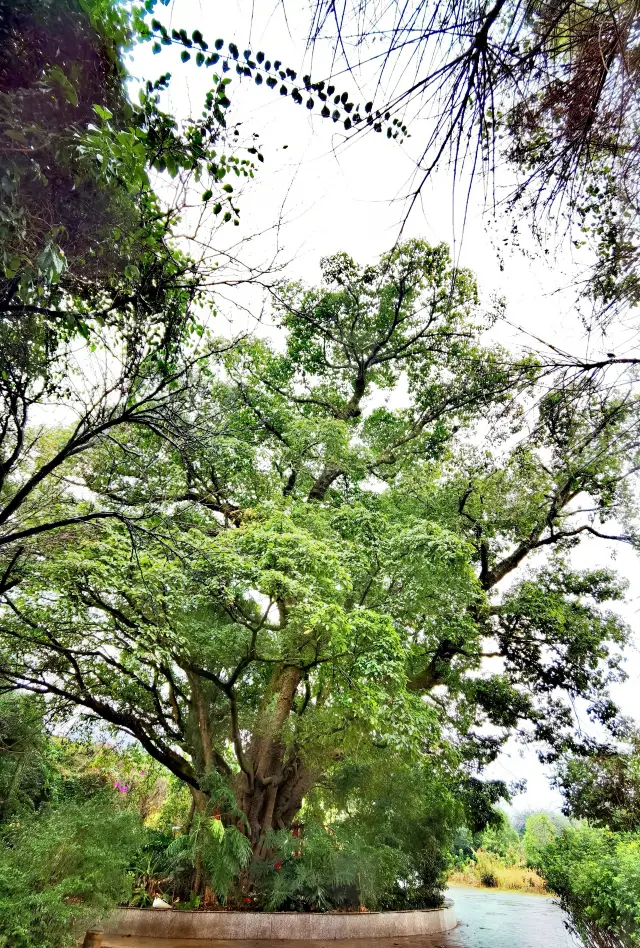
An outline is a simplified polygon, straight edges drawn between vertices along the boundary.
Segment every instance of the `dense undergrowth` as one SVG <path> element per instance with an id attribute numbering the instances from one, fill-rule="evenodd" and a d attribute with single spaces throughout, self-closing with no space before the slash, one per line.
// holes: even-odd
<path id="1" fill-rule="evenodd" d="M 557 828 L 547 813 L 531 814 L 519 832 L 512 826 L 504 813 L 500 812 L 498 823 L 473 835 L 465 828 L 458 833 L 452 852 L 453 868 L 449 876 L 450 884 L 517 891 L 535 894 L 543 894 L 548 892 L 545 881 L 536 869 L 538 853 L 543 846 L 556 836 Z M 555 824 L 562 824 L 562 819 L 554 815 Z"/>
<path id="2" fill-rule="evenodd" d="M 518 833 L 501 813 L 486 829 L 473 833 L 461 824 L 462 812 L 444 808 L 426 833 L 427 816 L 437 814 L 435 798 L 426 803 L 423 816 L 415 809 L 409 832 L 414 838 L 414 851 L 406 844 L 398 818 L 398 800 L 410 798 L 413 784 L 407 777 L 375 790 L 379 806 L 356 815 L 326 809 L 326 800 L 313 795 L 294 829 L 272 832 L 264 842 L 269 854 L 256 869 L 247 837 L 241 831 L 242 817 L 229 798 L 209 819 L 195 812 L 191 796 L 183 784 L 135 747 L 51 737 L 43 726 L 42 705 L 27 698 L 0 698 L 0 740 L 4 752 L 0 760 L 0 944 L 4 948 L 59 948 L 72 944 L 80 928 L 119 904 L 149 906 L 158 896 L 178 910 L 182 908 L 325 911 L 360 908 L 406 908 L 437 904 L 449 865 L 449 883 L 558 895 L 575 931 L 589 948 L 632 948 L 640 943 L 640 835 L 632 830 L 617 831 L 533 813 Z"/>
<path id="3" fill-rule="evenodd" d="M 569 829 L 555 840 L 541 855 L 540 868 L 551 890 L 559 897 L 561 905 L 567 910 L 573 929 L 588 948 L 631 948 L 640 944 L 640 832 L 617 832 L 584 824 Z"/>
<path id="4" fill-rule="evenodd" d="M 462 868 L 453 871 L 449 877 L 449 883 L 453 885 L 474 886 L 524 892 L 535 894 L 547 894 L 548 890 L 544 879 L 533 869 L 524 865 L 506 865 L 501 857 L 493 853 L 479 850 L 475 854 L 475 861 L 470 861 Z"/>
<path id="5" fill-rule="evenodd" d="M 28 697 L 0 697 L 0 928 L 0 948 L 60 948 L 73 944 L 82 927 L 119 905 L 150 906 L 158 896 L 178 910 L 202 908 L 262 911 L 418 907 L 438 904 L 445 879 L 447 839 L 451 837 L 461 813 L 445 796 L 439 816 L 435 797 L 424 802 L 422 815 L 415 806 L 413 827 L 409 830 L 396 808 L 415 791 L 415 775 L 406 774 L 386 788 L 386 816 L 363 808 L 351 817 L 329 808 L 319 795 L 312 797 L 293 830 L 272 831 L 265 840 L 263 859 L 256 860 L 244 830 L 244 819 L 229 794 L 219 796 L 219 810 L 206 816 L 197 812 L 186 786 L 135 746 L 50 736 L 43 722 L 44 705 Z M 413 848 L 402 837 L 412 835 Z"/>

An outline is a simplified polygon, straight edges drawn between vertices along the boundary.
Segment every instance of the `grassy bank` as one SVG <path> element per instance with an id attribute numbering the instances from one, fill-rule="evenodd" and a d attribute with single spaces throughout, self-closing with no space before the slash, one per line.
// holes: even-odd
<path id="1" fill-rule="evenodd" d="M 467 862 L 465 866 L 451 873 L 448 880 L 451 885 L 458 885 L 523 892 L 533 894 L 547 894 L 547 890 L 543 879 L 532 869 L 523 866 L 515 865 L 505 866 L 500 858 L 494 854 L 480 850 L 476 854 L 476 860 Z"/>

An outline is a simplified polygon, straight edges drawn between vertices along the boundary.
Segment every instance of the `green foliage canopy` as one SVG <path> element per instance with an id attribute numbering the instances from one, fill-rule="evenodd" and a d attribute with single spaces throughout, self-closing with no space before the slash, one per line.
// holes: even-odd
<path id="1" fill-rule="evenodd" d="M 429 766 L 453 794 L 443 811 L 466 811 L 469 825 L 480 830 L 503 788 L 482 783 L 477 776 L 513 730 L 543 741 L 551 754 L 579 744 L 572 726 L 571 702 L 586 699 L 592 715 L 615 730 L 619 723 L 605 688 L 620 675 L 618 648 L 626 640 L 626 628 L 606 605 L 624 592 L 609 572 L 571 570 L 565 556 L 584 534 L 604 537 L 611 508 L 634 530 L 628 476 L 634 467 L 639 407 L 633 399 L 602 395 L 586 387 L 550 395 L 537 392 L 526 414 L 520 409 L 538 370 L 530 359 L 515 363 L 502 349 L 484 347 L 479 334 L 486 323 L 472 275 L 453 267 L 446 248 L 413 240 L 365 268 L 341 254 L 323 261 L 324 283 L 318 288 L 284 285 L 275 296 L 283 345 L 250 339 L 213 357 L 172 401 L 171 438 L 162 437 L 152 426 L 122 426 L 118 441 L 105 439 L 69 462 L 73 479 L 118 515 L 74 532 L 74 541 L 29 562 L 19 585 L 3 596 L 0 668 L 5 686 L 40 692 L 134 736 L 148 752 L 189 786 L 202 815 L 219 805 L 222 821 L 247 833 L 257 863 L 269 858 L 271 830 L 289 830 L 318 787 L 337 781 L 344 767 L 361 767 L 370 786 L 379 786 L 379 771 L 422 775 Z M 389 847 L 411 854 L 411 872 L 432 890 L 440 871 L 436 854 L 430 867 L 427 812 L 412 837 L 400 823 L 388 826 Z M 500 593 L 500 583 L 535 552 L 553 553 L 545 566 Z M 352 796 L 354 825 L 363 840 L 371 832 L 372 796 Z M 482 661 L 501 656 L 504 670 L 489 674 Z M 481 422 L 495 433 L 470 447 Z"/>
<path id="2" fill-rule="evenodd" d="M 557 781 L 565 798 L 565 811 L 575 817 L 589 821 L 617 832 L 637 832 L 640 826 L 640 741 L 636 733 L 623 743 L 597 748 L 595 753 L 585 758 L 573 755 L 561 760 L 558 770 Z"/>
<path id="3" fill-rule="evenodd" d="M 194 187 L 202 189 L 201 228 L 239 220 L 234 182 L 254 174 L 254 156 L 237 144 L 226 122 L 228 79 L 214 76 L 200 116 L 181 124 L 160 103 L 170 81 L 168 74 L 142 84 L 136 101 L 129 98 L 124 56 L 133 43 L 147 36 L 145 17 L 155 4 L 131 8 L 109 0 L 24 0 L 0 4 L 0 281 L 0 588 L 19 582 L 22 562 L 43 549 L 33 538 L 65 526 L 114 515 L 90 501 L 71 512 L 59 489 L 65 465 L 123 424 L 153 424 L 158 432 L 173 393 L 187 386 L 189 370 L 198 359 L 202 308 L 212 309 L 211 286 L 225 279 L 213 259 L 211 230 L 198 244 L 197 257 L 177 236 L 177 227 L 188 211 L 186 193 Z M 31 416 L 43 417 L 54 405 L 69 427 L 53 434 L 31 427 Z M 154 188 L 162 181 L 175 183 L 173 195 L 161 201 Z"/>
<path id="4" fill-rule="evenodd" d="M 523 838 L 523 845 L 528 865 L 536 869 L 540 865 L 544 852 L 553 842 L 559 833 L 547 813 L 531 814 L 526 823 Z"/>

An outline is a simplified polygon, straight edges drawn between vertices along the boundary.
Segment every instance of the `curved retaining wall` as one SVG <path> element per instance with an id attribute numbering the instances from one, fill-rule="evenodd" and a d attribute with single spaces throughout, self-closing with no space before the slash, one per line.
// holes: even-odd
<path id="1" fill-rule="evenodd" d="M 159 909 L 122 909 L 115 912 L 105 925 L 105 939 L 108 945 L 109 936 L 125 937 L 129 936 L 163 938 L 220 939 L 286 939 L 295 940 L 375 938 L 437 934 L 452 930 L 457 925 L 453 902 L 447 900 L 442 907 L 435 909 L 394 912 L 342 913 L 333 914 L 170 911 Z"/>

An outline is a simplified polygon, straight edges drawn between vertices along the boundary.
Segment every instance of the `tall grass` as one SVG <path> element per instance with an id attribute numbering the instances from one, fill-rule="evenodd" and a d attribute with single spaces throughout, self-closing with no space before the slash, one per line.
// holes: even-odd
<path id="1" fill-rule="evenodd" d="M 502 859 L 496 854 L 480 849 L 475 852 L 475 859 L 470 859 L 464 866 L 450 874 L 449 883 L 453 885 L 462 885 L 525 892 L 536 894 L 544 894 L 548 892 L 543 879 L 534 870 L 523 865 L 505 865 Z"/>

